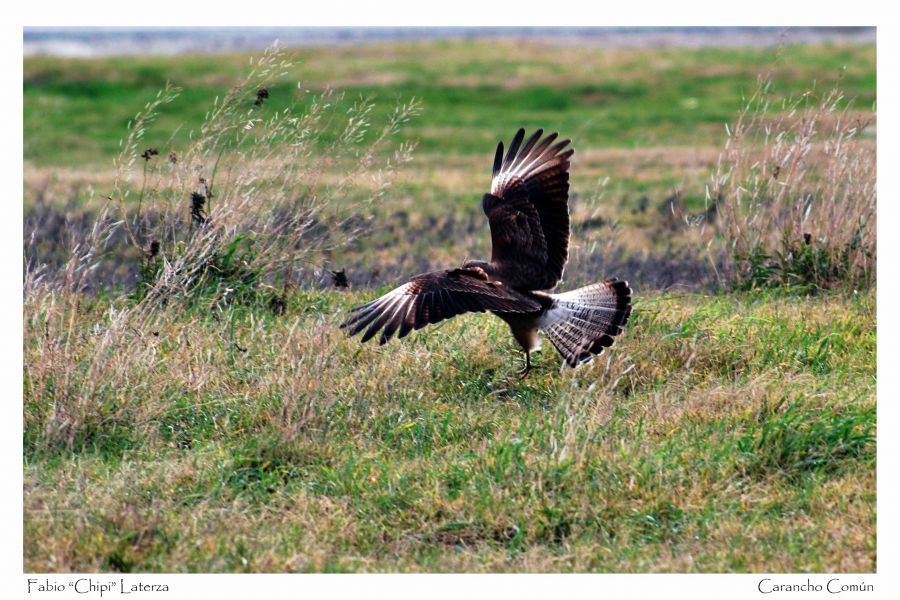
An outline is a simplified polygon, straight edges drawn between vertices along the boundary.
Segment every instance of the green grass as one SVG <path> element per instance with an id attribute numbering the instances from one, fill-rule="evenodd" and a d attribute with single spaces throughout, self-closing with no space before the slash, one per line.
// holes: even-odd
<path id="1" fill-rule="evenodd" d="M 26 394 L 26 569 L 226 571 L 488 570 L 583 571 L 865 571 L 874 569 L 875 339 L 873 294 L 808 298 L 774 295 L 698 296 L 642 295 L 627 335 L 609 355 L 586 369 L 558 371 L 560 360 L 551 350 L 539 358 L 542 369 L 523 382 L 514 376 L 521 360 L 502 322 L 487 315 L 470 315 L 383 347 L 360 345 L 335 328 L 343 311 L 373 294 L 318 294 L 316 310 L 305 310 L 309 297 L 292 296 L 286 318 L 250 307 L 234 307 L 216 319 L 195 315 L 163 324 L 155 338 L 157 362 L 151 373 L 135 374 L 131 389 L 110 393 L 108 413 L 87 412 L 83 437 L 70 449 L 45 445 L 41 430 L 47 410 L 32 393 Z M 310 407 L 305 421 L 284 414 Z M 246 351 L 233 351 L 230 336 Z"/>
<path id="2" fill-rule="evenodd" d="M 243 302 L 160 305 L 151 317 L 117 329 L 114 320 L 134 302 L 115 289 L 96 294 L 36 293 L 25 297 L 24 472 L 25 571 L 197 571 L 862 572 L 875 571 L 876 304 L 874 290 L 831 290 L 808 296 L 782 289 L 713 293 L 660 291 L 631 276 L 637 302 L 630 325 L 611 351 L 584 369 L 567 370 L 548 343 L 536 360 L 541 368 L 520 381 L 521 356 L 502 321 L 489 315 L 465 315 L 381 347 L 347 338 L 337 326 L 350 308 L 388 290 L 423 260 L 446 267 L 488 251 L 489 236 L 477 202 L 487 187 L 493 146 L 521 126 L 561 130 L 578 148 L 573 168 L 574 258 L 564 288 L 584 278 L 630 274 L 587 271 L 589 257 L 623 249 L 644 261 L 671 250 L 697 253 L 697 238 L 667 220 L 659 202 L 678 187 L 688 210 L 703 210 L 703 191 L 724 140 L 724 122 L 733 118 L 760 71 L 772 68 L 779 95 L 791 95 L 839 75 L 860 112 L 871 111 L 875 93 L 874 46 L 787 46 L 776 61 L 772 50 L 621 50 L 481 41 L 298 50 L 299 66 L 270 91 L 269 112 L 285 106 L 299 78 L 313 91 L 334 84 L 350 98 L 375 93 L 383 115 L 397 98 L 421 97 L 424 113 L 403 129 L 403 138 L 420 140 L 413 163 L 398 170 L 395 184 L 374 212 L 379 228 L 372 236 L 332 256 L 329 265 L 391 273 L 377 289 L 294 289 L 282 317 L 248 294 Z M 145 144 L 180 149 L 211 104 L 246 72 L 247 56 L 69 60 L 29 57 L 25 62 L 25 205 L 75 216 L 92 213 L 112 186 L 111 162 L 128 121 L 169 80 L 185 89 L 147 133 Z M 616 230 L 585 225 L 598 218 L 619 223 Z M 605 177 L 611 178 L 599 199 L 590 200 Z"/>
<path id="3" fill-rule="evenodd" d="M 680 232 L 656 235 L 666 198 L 679 191 L 689 211 L 700 213 L 705 207 L 705 190 L 725 139 L 725 123 L 735 116 L 762 73 L 771 73 L 775 99 L 800 96 L 812 86 L 824 91 L 838 80 L 862 118 L 873 110 L 875 94 L 874 46 L 790 46 L 780 49 L 612 49 L 494 41 L 444 41 L 291 51 L 295 63 L 281 83 L 272 86 L 262 117 L 295 103 L 300 111 L 321 88 L 336 87 L 344 93 L 344 106 L 363 96 L 375 96 L 374 122 L 381 122 L 397 100 L 421 99 L 422 114 L 404 127 L 403 138 L 418 142 L 414 162 L 398 170 L 389 199 L 373 209 L 382 227 L 393 227 L 388 219 L 399 212 L 409 213 L 411 224 L 419 230 L 416 253 L 446 262 L 459 248 L 432 237 L 431 218 L 443 222 L 451 212 L 464 218 L 478 211 L 481 195 L 489 186 L 489 169 L 497 140 L 507 140 L 520 127 L 556 130 L 573 140 L 572 190 L 581 200 L 575 214 L 576 222 L 597 211 L 604 220 L 629 227 L 621 242 L 628 251 L 662 253 L 685 243 Z M 184 88 L 180 97 L 163 108 L 157 122 L 147 129 L 143 143 L 160 149 L 164 158 L 170 150 L 182 151 L 190 137 L 196 135 L 208 110 L 247 74 L 247 55 L 139 57 L 76 60 L 30 57 L 24 62 L 25 200 L 28 207 L 40 196 L 55 206 L 96 206 L 113 185 L 111 164 L 131 118 L 169 81 Z M 369 252 L 334 256 L 335 264 L 357 272 L 384 269 L 385 258 L 377 246 Z M 636 214 L 631 210 L 646 195 L 650 211 Z M 375 236 L 392 250 L 397 242 L 393 229 L 387 239 Z M 585 201 L 602 193 L 601 203 Z"/>
<path id="4" fill-rule="evenodd" d="M 508 44 L 477 41 L 348 48 L 331 53 L 306 49 L 295 52 L 296 65 L 283 84 L 271 89 L 270 109 L 279 109 L 296 99 L 301 105 L 308 95 L 297 91 L 296 80 L 311 90 L 322 89 L 329 81 L 340 85 L 349 98 L 374 94 L 381 99 L 418 97 L 424 102 L 425 114 L 408 128 L 410 137 L 420 140 L 420 152 L 427 155 L 489 154 L 498 136 L 507 136 L 521 126 L 560 130 L 576 138 L 583 147 L 626 147 L 718 144 L 724 123 L 739 109 L 742 95 L 752 93 L 758 73 L 774 69 L 776 87 L 781 95 L 799 94 L 816 79 L 824 86 L 839 78 L 861 109 L 870 109 L 875 97 L 874 46 L 785 47 L 777 63 L 772 50 L 623 50 L 525 45 L 523 50 Z M 162 115 L 156 136 L 147 137 L 148 144 L 166 147 L 171 132 L 183 125 L 174 140 L 183 144 L 217 95 L 221 97 L 246 70 L 245 56 L 175 58 L 122 58 L 95 60 L 26 59 L 24 90 L 25 159 L 38 165 L 83 164 L 114 156 L 126 126 L 137 110 L 168 81 L 184 88 L 183 96 Z"/>

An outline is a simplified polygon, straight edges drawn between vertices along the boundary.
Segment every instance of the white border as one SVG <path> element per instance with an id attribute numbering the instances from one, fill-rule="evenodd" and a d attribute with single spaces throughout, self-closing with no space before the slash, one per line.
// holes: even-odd
<path id="1" fill-rule="evenodd" d="M 117 0 L 99 0 L 76 2 L 33 0 L 25 5 L 14 7 L 22 17 L 21 25 L 68 26 L 80 25 L 133 26 L 273 26 L 277 25 L 370 26 L 488 25 L 499 26 L 707 26 L 720 25 L 773 26 L 859 26 L 884 25 L 890 12 L 886 4 L 872 0 L 857 0 L 851 4 L 836 0 L 805 1 L 757 0 L 750 4 L 736 4 L 711 0 L 684 0 L 677 2 L 662 0 L 645 0 L 639 3 L 600 3 L 587 0 L 571 0 L 555 3 L 539 0 L 520 0 L 510 1 L 456 0 L 451 3 L 430 3 L 417 0 L 384 0 L 378 3 L 359 0 L 332 0 L 326 3 L 277 2 L 235 3 L 190 3 L 177 0 L 156 0 L 151 3 L 124 3 Z"/>
<path id="2" fill-rule="evenodd" d="M 33 1 L 4 9 L 8 14 L 2 26 L 5 88 L 3 96 L 5 132 L 1 163 L 6 173 L 4 188 L 15 215 L 22 216 L 21 63 L 22 26 L 114 25 L 118 26 L 239 25 L 271 26 L 275 24 L 364 26 L 483 25 L 636 26 L 641 25 L 878 26 L 879 251 L 878 466 L 878 575 L 856 576 L 877 586 L 875 594 L 854 594 L 849 597 L 900 597 L 898 578 L 896 473 L 900 444 L 896 433 L 900 385 L 898 321 L 892 309 L 898 305 L 898 235 L 892 230 L 899 224 L 900 196 L 897 179 L 898 89 L 900 30 L 890 2 L 862 1 L 787 2 L 783 0 L 760 0 L 749 3 L 648 0 L 638 3 L 559 2 L 520 1 L 507 3 L 460 0 L 430 4 L 422 1 L 291 3 L 257 1 L 228 4 L 160 0 L 144 3 L 107 0 L 93 3 Z M 792 597 L 784 594 L 762 596 L 756 589 L 759 575 L 448 575 L 253 575 L 155 575 L 126 577 L 129 581 L 168 582 L 172 591 L 160 597 L 173 598 L 206 596 L 245 597 L 251 594 L 332 597 L 336 592 L 355 597 L 444 597 L 458 599 L 461 595 L 534 598 L 577 594 L 594 598 L 689 597 L 693 598 Z M 2 375 L 9 391 L 3 403 L 3 520 L 5 527 L 2 550 L 5 590 L 25 595 L 26 577 L 22 575 L 21 308 L 21 218 L 2 219 L 2 330 L 8 333 L 3 348 Z M 778 581 L 802 583 L 806 576 L 782 576 Z M 799 593 L 801 597 L 824 596 L 817 593 Z M 815 581 L 829 578 L 814 574 Z"/>

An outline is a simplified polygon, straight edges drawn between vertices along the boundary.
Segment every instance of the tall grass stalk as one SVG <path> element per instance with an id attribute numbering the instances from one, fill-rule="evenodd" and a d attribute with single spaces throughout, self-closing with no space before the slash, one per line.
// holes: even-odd
<path id="1" fill-rule="evenodd" d="M 370 97 L 347 103 L 340 92 L 326 91 L 308 100 L 303 111 L 294 104 L 280 110 L 269 109 L 267 89 L 291 67 L 283 52 L 274 46 L 254 62 L 249 75 L 211 108 L 185 148 L 144 149 L 145 133 L 163 107 L 177 98 L 180 89 L 169 85 L 132 120 L 115 163 L 116 177 L 107 202 L 87 236 L 74 242 L 65 266 L 57 272 L 35 262 L 26 246 L 24 285 L 25 360 L 26 440 L 31 446 L 77 448 L 120 433 L 128 438 L 136 425 L 155 419 L 163 402 L 132 402 L 132 398 L 158 395 L 159 373 L 174 369 L 186 370 L 187 388 L 201 386 L 208 370 L 190 351 L 186 356 L 176 348 L 191 343 L 184 324 L 213 331 L 231 354 L 239 347 L 226 314 L 233 302 L 291 286 L 298 272 L 321 268 L 330 253 L 366 233 L 368 208 L 389 190 L 396 166 L 412 159 L 413 143 L 395 141 L 403 125 L 419 111 L 416 101 L 398 104 L 380 126 L 373 117 L 374 102 Z M 93 272 L 110 252 L 130 252 L 140 273 L 140 288 L 132 297 L 103 304 L 86 294 Z M 283 382 L 305 362 L 297 357 L 275 364 L 273 378 Z M 313 408 L 289 406 L 282 411 L 287 422 L 303 424 Z M 296 393 L 285 401 L 302 402 Z"/>
<path id="2" fill-rule="evenodd" d="M 857 113 L 837 86 L 821 94 L 813 88 L 797 98 L 775 102 L 771 80 L 762 78 L 733 124 L 726 125 L 727 139 L 706 198 L 718 202 L 717 230 L 726 243 L 726 253 L 737 287 L 744 288 L 795 285 L 816 288 L 843 286 L 865 286 L 874 283 L 876 252 L 876 151 L 874 139 L 865 139 L 874 125 L 874 115 Z"/>

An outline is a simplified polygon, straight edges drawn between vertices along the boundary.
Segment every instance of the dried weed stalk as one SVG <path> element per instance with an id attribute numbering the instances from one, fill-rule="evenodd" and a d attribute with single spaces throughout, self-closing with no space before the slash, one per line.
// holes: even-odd
<path id="1" fill-rule="evenodd" d="M 874 282 L 876 251 L 876 149 L 873 137 L 875 115 L 854 112 L 837 86 L 821 95 L 814 88 L 798 98 L 774 103 L 771 81 L 762 78 L 754 94 L 749 98 L 734 124 L 726 126 L 728 138 L 707 193 L 708 201 L 718 201 L 717 231 L 726 242 L 725 257 L 730 261 L 737 286 L 745 288 L 779 285 L 802 285 L 816 288 L 842 285 L 865 286 Z"/>

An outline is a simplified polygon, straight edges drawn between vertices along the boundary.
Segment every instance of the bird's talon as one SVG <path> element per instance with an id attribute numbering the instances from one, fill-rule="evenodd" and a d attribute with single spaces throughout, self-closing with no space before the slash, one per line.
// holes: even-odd
<path id="1" fill-rule="evenodd" d="M 530 352 L 526 351 L 525 355 L 526 359 L 526 363 L 523 369 L 517 372 L 517 375 L 521 378 L 519 379 L 524 379 L 532 368 L 530 360 Z"/>

